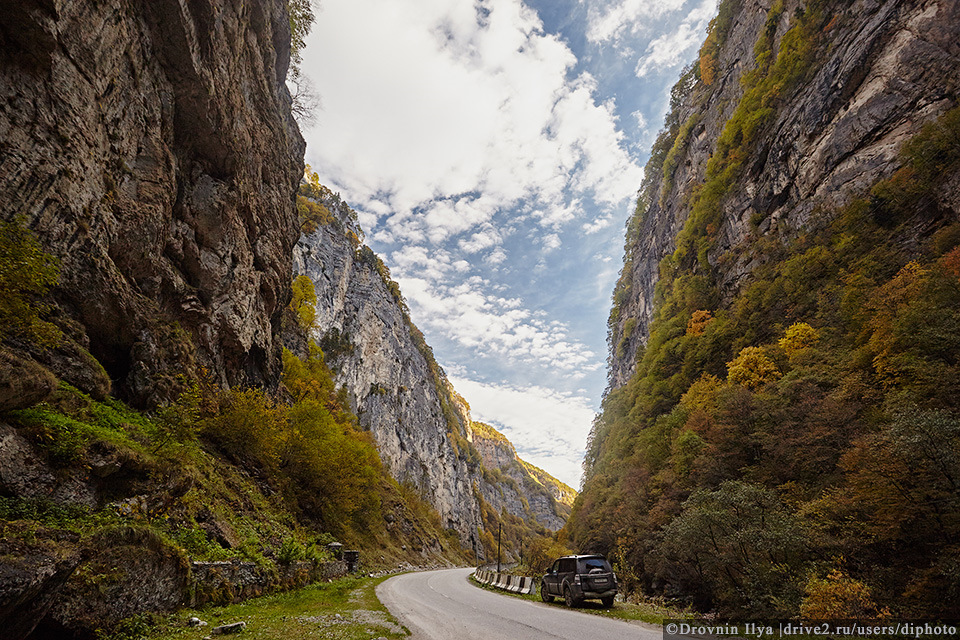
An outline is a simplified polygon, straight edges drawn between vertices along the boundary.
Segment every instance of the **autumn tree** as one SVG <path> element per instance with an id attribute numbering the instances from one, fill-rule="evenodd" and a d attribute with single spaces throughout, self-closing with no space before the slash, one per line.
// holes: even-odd
<path id="1" fill-rule="evenodd" d="M 308 332 L 316 328 L 316 308 L 317 300 L 315 286 L 308 276 L 304 275 L 299 275 L 294 280 L 292 286 L 293 294 L 289 305 L 296 315 L 298 323 L 303 330 Z"/>
<path id="2" fill-rule="evenodd" d="M 859 580 L 852 578 L 839 568 L 834 568 L 823 578 L 813 574 L 804 587 L 805 595 L 800 608 L 801 617 L 808 620 L 845 620 L 876 619 L 888 616 L 890 611 L 880 611 L 873 600 L 871 588 Z"/>
<path id="3" fill-rule="evenodd" d="M 805 322 L 797 322 L 786 329 L 784 337 L 779 340 L 778 344 L 787 356 L 790 357 L 800 351 L 816 344 L 819 340 L 819 334 L 812 326 Z"/>
<path id="4" fill-rule="evenodd" d="M 766 354 L 761 347 L 747 347 L 742 349 L 736 358 L 727 364 L 729 380 L 755 390 L 771 382 L 778 380 L 782 375 L 776 365 Z"/>

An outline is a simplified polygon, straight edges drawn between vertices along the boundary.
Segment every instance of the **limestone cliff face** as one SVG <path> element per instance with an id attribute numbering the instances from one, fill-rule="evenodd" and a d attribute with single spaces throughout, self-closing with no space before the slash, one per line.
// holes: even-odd
<path id="1" fill-rule="evenodd" d="M 498 512 L 505 509 L 509 513 L 531 523 L 536 523 L 550 531 L 557 531 L 566 523 L 576 492 L 540 469 L 521 460 L 512 444 L 501 434 L 488 425 L 473 423 L 473 444 L 482 457 L 486 471 L 479 485 L 481 497 Z"/>
<path id="2" fill-rule="evenodd" d="M 478 503 L 474 496 L 472 478 L 478 460 L 469 460 L 469 418 L 454 399 L 445 377 L 435 364 L 419 332 L 409 321 L 397 289 L 391 290 L 388 273 L 374 253 L 354 240 L 361 234 L 345 204 L 332 195 L 323 202 L 337 219 L 302 237 L 294 252 L 294 273 L 309 276 L 317 292 L 317 329 L 314 336 L 323 349 L 338 383 L 350 390 L 361 425 L 372 433 L 383 462 L 397 480 L 414 486 L 438 511 L 447 527 L 459 531 L 463 544 L 470 546 L 480 523 Z"/>
<path id="3" fill-rule="evenodd" d="M 279 319 L 289 294 L 291 254 L 297 235 L 293 198 L 301 174 L 304 143 L 290 114 L 290 97 L 285 85 L 289 54 L 290 29 L 284 1 L 173 0 L 81 2 L 57 0 L 0 1 L 0 215 L 5 219 L 21 218 L 35 233 L 46 251 L 60 258 L 61 278 L 54 295 L 68 340 L 44 359 L 60 377 L 98 396 L 109 387 L 108 374 L 123 395 L 140 404 L 156 403 L 176 393 L 176 373 L 192 373 L 204 366 L 221 384 L 272 384 L 279 376 Z M 89 358 L 89 352 L 102 364 L 106 374 Z"/>
<path id="4" fill-rule="evenodd" d="M 302 236 L 294 255 L 294 273 L 311 278 L 317 295 L 317 327 L 313 337 L 321 346 L 338 382 L 349 390 L 362 426 L 372 433 L 383 462 L 398 481 L 412 485 L 439 511 L 446 527 L 458 530 L 463 544 L 484 553 L 475 536 L 481 521 L 481 500 L 499 514 L 504 510 L 526 522 L 531 531 L 556 530 L 565 524 L 575 492 L 546 473 L 520 460 L 510 442 L 491 428 L 471 421 L 468 404 L 453 390 L 417 328 L 411 322 L 399 290 L 382 261 L 367 247 L 359 244 L 363 234 L 351 209 L 334 194 L 327 192 L 318 200 L 329 212 L 333 220 Z"/>
<path id="5" fill-rule="evenodd" d="M 814 62 L 771 103 L 775 111 L 759 133 L 735 185 L 721 202 L 720 224 L 713 230 L 715 241 L 706 258 L 717 279 L 721 295 L 729 298 L 750 276 L 757 259 L 745 246 L 770 235 L 787 238 L 800 230 L 827 224 L 831 213 L 854 198 L 863 196 L 877 180 L 891 176 L 900 166 L 898 154 L 901 144 L 925 124 L 956 105 L 960 54 L 960 5 L 949 0 L 822 2 L 755 0 L 725 0 L 731 17 L 716 58 L 717 75 L 709 89 L 678 90 L 680 100 L 668 125 L 663 152 L 673 144 L 677 152 L 665 174 L 662 156 L 648 168 L 647 190 L 628 234 L 625 265 L 610 326 L 610 388 L 623 386 L 635 369 L 637 350 L 645 343 L 654 309 L 654 293 L 660 261 L 675 250 L 675 240 L 691 213 L 691 192 L 706 181 L 707 165 L 725 127 L 744 95 L 744 75 L 756 68 L 755 44 L 771 28 L 772 50 L 776 53 L 786 32 L 804 12 L 817 6 L 833 15 L 816 40 Z M 957 182 L 937 196 L 942 208 L 956 216 L 960 209 Z"/>

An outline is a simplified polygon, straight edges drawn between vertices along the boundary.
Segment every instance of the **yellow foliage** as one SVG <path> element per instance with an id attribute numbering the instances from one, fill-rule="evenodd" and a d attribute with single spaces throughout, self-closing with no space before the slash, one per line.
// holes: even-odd
<path id="1" fill-rule="evenodd" d="M 712 55 L 708 53 L 703 53 L 699 59 L 701 79 L 705 85 L 709 86 L 715 81 L 716 73 L 716 61 Z"/>
<path id="2" fill-rule="evenodd" d="M 294 280 L 292 284 L 293 295 L 289 306 L 296 313 L 300 327 L 305 331 L 309 331 L 315 328 L 316 322 L 316 307 L 317 299 L 314 285 L 308 276 L 304 275 L 299 275 Z"/>
<path id="3" fill-rule="evenodd" d="M 811 346 L 819 341 L 819 333 L 810 325 L 804 322 L 797 322 L 786 329 L 784 338 L 780 339 L 778 343 L 789 358 L 801 350 Z"/>
<path id="4" fill-rule="evenodd" d="M 810 620 L 849 619 L 873 619 L 889 617 L 890 612 L 885 609 L 879 612 L 872 598 L 871 589 L 863 583 L 848 576 L 841 569 L 833 569 L 824 579 L 813 575 L 805 586 L 805 595 L 800 610 L 802 618 Z"/>
<path id="5" fill-rule="evenodd" d="M 262 389 L 251 388 L 243 390 L 231 390 L 226 392 L 222 400 L 220 413 L 206 421 L 203 426 L 203 433 L 213 439 L 230 454 L 256 460 L 267 469 L 274 470 L 278 469 L 280 461 L 280 452 L 285 440 L 286 428 L 286 409 L 267 396 Z"/>
<path id="6" fill-rule="evenodd" d="M 782 375 L 772 360 L 758 347 L 745 347 L 735 359 L 727 364 L 729 380 L 755 390 L 771 382 L 778 380 Z"/>
<path id="7" fill-rule="evenodd" d="M 715 413 L 717 402 L 717 392 L 724 383 L 717 377 L 708 373 L 704 373 L 691 385 L 681 398 L 680 403 L 683 407 L 690 409 L 703 409 Z"/>
<path id="8" fill-rule="evenodd" d="M 709 32 L 700 50 L 699 62 L 700 74 L 700 79 L 706 86 L 710 86 L 715 80 L 716 74 L 716 57 L 719 47 L 718 33 L 713 23 Z"/>

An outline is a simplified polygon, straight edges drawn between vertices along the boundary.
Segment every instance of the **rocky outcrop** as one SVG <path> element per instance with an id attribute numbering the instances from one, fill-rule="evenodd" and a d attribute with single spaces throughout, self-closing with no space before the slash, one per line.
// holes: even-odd
<path id="1" fill-rule="evenodd" d="M 336 197 L 330 195 L 323 201 L 336 220 L 302 237 L 294 252 L 294 273 L 310 277 L 317 294 L 317 327 L 313 336 L 322 348 L 339 384 L 349 389 L 361 426 L 371 432 L 384 465 L 399 482 L 412 485 L 440 514 L 446 527 L 457 530 L 465 547 L 472 547 L 480 516 L 471 481 L 479 460 L 469 461 L 469 418 L 458 408 L 446 381 L 419 332 L 411 323 L 395 283 L 389 280 L 389 272 L 371 250 L 355 241 L 361 235 L 348 207 Z"/>
<path id="2" fill-rule="evenodd" d="M 83 559 L 78 543 L 79 535 L 69 532 L 36 527 L 27 523 L 0 523 L 0 554 L 5 559 L 0 564 L 0 620 L 5 638 L 19 639 L 28 637 L 50 610 L 68 579 Z"/>
<path id="3" fill-rule="evenodd" d="M 670 182 L 664 183 L 662 166 L 655 166 L 646 202 L 627 241 L 627 257 L 610 326 L 610 388 L 624 385 L 635 369 L 637 350 L 645 343 L 654 310 L 654 298 L 661 260 L 675 250 L 675 239 L 691 214 L 691 192 L 705 181 L 709 161 L 724 128 L 744 94 L 743 76 L 756 67 L 754 47 L 767 28 L 775 5 L 782 9 L 772 19 L 772 51 L 777 51 L 786 32 L 806 10 L 820 9 L 830 16 L 815 45 L 816 58 L 797 83 L 775 98 L 776 112 L 758 135 L 738 182 L 723 200 L 721 221 L 707 257 L 722 296 L 729 298 L 749 279 L 757 258 L 744 247 L 761 237 L 789 238 L 801 230 L 826 224 L 837 208 L 866 193 L 874 183 L 893 174 L 900 166 L 898 152 L 903 142 L 932 120 L 956 105 L 960 56 L 960 6 L 950 0 L 823 2 L 752 0 L 724 0 L 733 10 L 729 27 L 716 58 L 717 77 L 709 88 L 679 89 L 683 99 L 675 111 L 666 150 L 682 132 L 682 123 L 696 122 L 679 145 Z M 959 210 L 954 193 L 942 205 L 956 216 Z"/>
<path id="4" fill-rule="evenodd" d="M 480 423 L 473 423 L 473 445 L 482 457 L 485 472 L 478 484 L 482 498 L 498 512 L 503 510 L 530 523 L 535 523 L 550 531 L 557 531 L 566 523 L 576 492 L 540 469 L 520 459 L 514 447 L 507 438 L 490 426 Z"/>
<path id="5" fill-rule="evenodd" d="M 42 401 L 51 395 L 56 386 L 56 379 L 48 370 L 31 359 L 17 354 L 0 346 L 0 412 L 27 407 Z"/>
<path id="6" fill-rule="evenodd" d="M 103 532 L 86 544 L 85 553 L 89 558 L 65 583 L 48 613 L 41 623 L 52 630 L 60 630 L 63 637 L 77 637 L 91 629 L 109 628 L 128 617 L 148 611 L 170 611 L 182 605 L 189 585 L 190 566 L 182 551 L 170 545 L 148 529 L 131 528 Z"/>
<path id="7" fill-rule="evenodd" d="M 221 384 L 271 384 L 279 377 L 279 320 L 289 292 L 291 251 L 297 237 L 293 196 L 301 174 L 304 143 L 292 118 L 285 79 L 289 58 L 289 23 L 283 0 L 237 3 L 220 0 L 68 2 L 60 0 L 0 1 L 0 196 L 2 219 L 20 218 L 60 262 L 60 282 L 52 295 L 62 315 L 75 321 L 77 331 L 66 330 L 68 348 L 49 362 L 53 372 L 96 397 L 105 393 L 101 364 L 124 395 L 145 406 L 173 396 L 179 387 L 178 374 L 190 375 L 203 367 Z"/>

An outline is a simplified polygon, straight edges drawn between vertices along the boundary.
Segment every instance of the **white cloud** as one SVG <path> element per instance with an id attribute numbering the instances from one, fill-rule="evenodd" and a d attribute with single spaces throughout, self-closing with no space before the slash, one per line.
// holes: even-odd
<path id="1" fill-rule="evenodd" d="M 716 9 L 716 0 L 702 0 L 701 4 L 688 14 L 684 21 L 672 32 L 666 33 L 652 41 L 647 47 L 645 54 L 637 63 L 636 74 L 640 79 L 653 72 L 657 72 L 678 67 L 688 58 L 691 52 L 699 47 L 705 36 L 705 30 Z"/>
<path id="2" fill-rule="evenodd" d="M 702 34 L 689 23 L 684 22 L 675 32 L 661 36 L 650 43 L 644 56 L 639 60 L 636 70 L 636 75 L 641 78 L 652 72 L 660 71 L 678 66 L 684 54 L 692 48 L 698 46 L 702 39 Z"/>
<path id="3" fill-rule="evenodd" d="M 488 227 L 479 232 L 475 233 L 468 239 L 461 239 L 459 243 L 460 249 L 467 253 L 475 253 L 499 245 L 502 240 L 499 233 L 491 227 Z"/>
<path id="4" fill-rule="evenodd" d="M 594 220 L 583 224 L 582 228 L 585 233 L 590 234 L 596 233 L 608 227 L 612 224 L 613 220 L 612 216 L 608 215 L 597 218 Z"/>
<path id="5" fill-rule="evenodd" d="M 422 329 L 437 332 L 472 352 L 552 372 L 562 371 L 568 378 L 577 379 L 601 367 L 594 353 L 570 335 L 566 325 L 558 321 L 549 321 L 542 312 L 525 309 L 522 300 L 485 293 L 492 287 L 488 281 L 475 277 L 455 285 L 445 285 L 432 276 L 449 268 L 443 255 L 433 257 L 425 255 L 420 248 L 393 253 L 395 268 L 393 272 L 411 308 L 412 317 Z"/>
<path id="6" fill-rule="evenodd" d="M 568 77 L 577 60 L 566 44 L 555 36 L 544 32 L 538 16 L 519 0 L 488 0 L 486 17 L 478 16 L 473 3 L 431 0 L 325 0 L 305 52 L 304 70 L 323 91 L 323 109 L 317 127 L 307 133 L 310 162 L 323 178 L 340 187 L 358 208 L 380 214 L 385 205 L 393 215 L 365 219 L 387 229 L 378 239 L 438 243 L 488 222 L 496 212 L 532 200 L 544 211 L 564 212 L 564 217 L 544 217 L 544 225 L 565 224 L 580 212 L 569 204 L 588 193 L 610 207 L 621 203 L 639 185 L 640 171 L 627 152 L 610 104 L 597 104 L 595 81 L 587 75 Z"/>
<path id="7" fill-rule="evenodd" d="M 648 128 L 648 123 L 646 118 L 642 111 L 638 110 L 631 114 L 637 121 L 637 128 L 642 131 Z"/>
<path id="8" fill-rule="evenodd" d="M 618 45 L 626 35 L 636 35 L 653 21 L 671 13 L 681 10 L 687 0 L 619 0 L 601 8 L 592 8 L 588 15 L 587 37 L 593 43 L 613 42 Z"/>
<path id="9" fill-rule="evenodd" d="M 583 396 L 563 393 L 537 386 L 518 387 L 503 383 L 493 384 L 475 381 L 465 376 L 451 376 L 451 381 L 458 392 L 466 398 L 471 407 L 471 415 L 476 421 L 492 423 L 508 437 L 524 460 L 544 469 L 559 479 L 575 488 L 579 488 L 582 471 L 582 461 L 587 439 L 595 413 L 589 399 Z"/>

